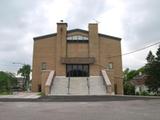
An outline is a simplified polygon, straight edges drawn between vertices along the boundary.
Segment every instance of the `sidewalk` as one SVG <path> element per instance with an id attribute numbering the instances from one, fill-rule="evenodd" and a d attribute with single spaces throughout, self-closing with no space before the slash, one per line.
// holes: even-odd
<path id="1" fill-rule="evenodd" d="M 0 98 L 25 98 L 23 99 L 27 98 L 28 100 L 28 98 L 33 99 L 38 98 L 41 96 L 37 94 L 39 93 L 35 92 L 17 92 L 12 95 L 0 95 Z"/>

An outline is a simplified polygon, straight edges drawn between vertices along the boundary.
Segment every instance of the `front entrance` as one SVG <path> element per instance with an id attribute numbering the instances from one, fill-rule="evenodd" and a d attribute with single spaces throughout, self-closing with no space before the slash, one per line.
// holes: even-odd
<path id="1" fill-rule="evenodd" d="M 87 64 L 67 64 L 66 67 L 66 76 L 69 77 L 88 77 L 89 75 L 89 65 Z"/>

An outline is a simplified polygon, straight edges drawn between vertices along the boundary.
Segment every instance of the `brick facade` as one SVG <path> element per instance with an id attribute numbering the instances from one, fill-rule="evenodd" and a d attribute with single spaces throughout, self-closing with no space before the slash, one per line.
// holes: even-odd
<path id="1" fill-rule="evenodd" d="M 49 70 L 55 70 L 57 76 L 66 76 L 66 64 L 62 63 L 62 58 L 73 58 L 72 62 L 75 58 L 83 58 L 87 59 L 90 58 L 94 58 L 94 63 L 88 63 L 89 65 L 89 75 L 92 76 L 96 76 L 100 75 L 100 70 L 102 69 L 106 69 L 108 65 L 108 64 L 112 64 L 113 68 L 107 71 L 110 78 L 112 85 L 112 89 L 118 91 L 115 93 L 119 94 L 123 94 L 123 90 L 122 69 L 122 63 L 121 56 L 119 56 L 121 53 L 121 39 L 119 38 L 98 33 L 98 25 L 96 24 L 89 24 L 89 30 L 87 31 L 79 29 L 69 30 L 67 30 L 67 23 L 57 23 L 57 33 L 38 37 L 34 38 L 33 59 L 33 68 L 32 87 L 32 91 L 38 91 L 39 87 L 37 87 L 41 85 L 41 67 L 42 63 L 46 63 L 46 69 Z M 76 35 L 80 35 L 84 36 L 88 38 L 88 42 L 84 42 L 71 43 L 67 42 L 67 37 L 70 36 L 74 36 Z M 114 56 L 118 56 L 118 57 L 112 57 Z M 78 59 L 81 60 L 83 59 Z"/>

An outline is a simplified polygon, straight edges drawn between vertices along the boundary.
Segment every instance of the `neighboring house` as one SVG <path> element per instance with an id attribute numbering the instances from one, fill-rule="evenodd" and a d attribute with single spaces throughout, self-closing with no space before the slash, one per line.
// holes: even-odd
<path id="1" fill-rule="evenodd" d="M 36 37 L 34 38 L 33 59 L 32 87 L 32 91 L 36 92 L 39 91 L 39 92 L 43 91 L 47 78 L 49 78 L 48 75 L 43 76 L 43 73 L 50 70 L 55 71 L 56 76 L 54 80 L 54 84 L 51 88 L 61 91 L 66 88 L 58 88 L 57 89 L 58 85 L 67 87 L 72 94 L 73 89 L 78 91 L 79 90 L 88 87 L 88 89 L 93 89 L 86 93 L 84 92 L 86 91 L 80 90 L 86 94 L 92 94 L 90 93 L 101 89 L 97 86 L 101 83 L 99 83 L 93 79 L 99 79 L 101 75 L 101 70 L 107 69 L 107 73 L 109 77 L 105 77 L 109 84 L 111 81 L 112 92 L 116 94 L 123 94 L 122 64 L 121 53 L 121 38 L 116 37 L 99 33 L 98 32 L 98 24 L 94 23 L 89 24 L 88 30 L 77 29 L 67 30 L 67 23 L 59 22 L 61 23 L 57 23 L 57 33 L 54 33 L 42 36 Z M 63 84 L 59 82 L 64 80 Z M 81 82 L 81 81 L 85 82 L 87 80 L 86 84 Z M 71 79 L 76 79 L 75 82 Z M 67 80 L 71 80 L 71 82 Z M 53 92 L 55 91 L 57 90 L 53 90 Z M 86 80 L 81 80 L 84 79 Z"/>
<path id="2" fill-rule="evenodd" d="M 131 84 L 135 86 L 135 93 L 140 93 L 146 91 L 147 92 L 148 91 L 148 87 L 145 85 L 145 81 L 146 81 L 148 76 L 143 74 L 142 75 L 138 75 L 133 78 L 130 82 L 131 82 Z"/>
<path id="3" fill-rule="evenodd" d="M 17 90 L 19 91 L 23 91 L 24 89 L 24 84 L 25 80 L 24 82 L 24 77 L 20 76 L 16 76 L 17 80 Z"/>

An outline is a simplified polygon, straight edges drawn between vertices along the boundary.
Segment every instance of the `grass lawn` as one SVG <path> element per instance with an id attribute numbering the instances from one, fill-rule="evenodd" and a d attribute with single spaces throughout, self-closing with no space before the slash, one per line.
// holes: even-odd
<path id="1" fill-rule="evenodd" d="M 11 95 L 11 93 L 9 92 L 0 92 L 0 95 Z"/>

